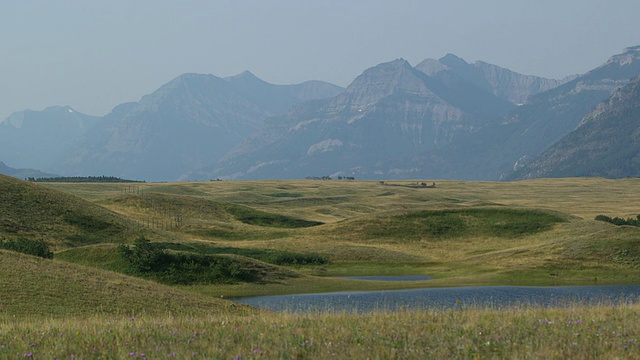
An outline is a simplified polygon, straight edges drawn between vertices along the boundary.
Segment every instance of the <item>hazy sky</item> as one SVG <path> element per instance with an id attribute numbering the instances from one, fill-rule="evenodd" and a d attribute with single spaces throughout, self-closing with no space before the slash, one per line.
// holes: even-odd
<path id="1" fill-rule="evenodd" d="M 0 120 L 15 111 L 26 109 L 40 110 L 49 105 L 70 105 L 78 111 L 94 115 L 104 115 L 119 103 L 136 100 L 182 73 L 193 72 L 227 76 L 248 70 L 270 83 L 288 84 L 317 79 L 345 86 L 368 67 L 402 57 L 414 65 L 426 58 L 439 58 L 451 52 L 470 62 L 481 60 L 523 73 L 555 78 L 586 71 L 601 64 L 627 46 L 640 45 L 640 0 L 401 0 L 394 1 L 368 0 L 118 0 L 98 1 L 76 0 L 6 0 L 0 7 Z"/>

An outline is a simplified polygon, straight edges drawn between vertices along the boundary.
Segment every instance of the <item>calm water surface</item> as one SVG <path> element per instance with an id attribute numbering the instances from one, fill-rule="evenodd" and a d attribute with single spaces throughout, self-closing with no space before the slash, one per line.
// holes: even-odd
<path id="1" fill-rule="evenodd" d="M 339 278 L 346 279 L 356 280 L 373 281 L 414 281 L 431 280 L 432 278 L 427 276 L 421 275 L 402 275 L 400 276 L 345 276 Z"/>
<path id="2" fill-rule="evenodd" d="M 310 312 L 324 311 L 333 312 L 367 312 L 379 310 L 446 308 L 462 308 L 466 306 L 488 306 L 497 308 L 521 305 L 560 306 L 576 303 L 595 303 L 617 304 L 625 302 L 638 302 L 640 298 L 640 285 L 615 285 L 611 286 L 582 286 L 536 287 L 497 286 L 475 287 L 437 288 L 385 291 L 348 292 L 332 293 L 250 297 L 235 299 L 237 302 L 273 311 Z"/>

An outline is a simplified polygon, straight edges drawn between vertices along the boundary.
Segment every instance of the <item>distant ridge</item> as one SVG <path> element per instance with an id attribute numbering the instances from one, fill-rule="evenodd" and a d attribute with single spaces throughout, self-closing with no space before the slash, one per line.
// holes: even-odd
<path id="1" fill-rule="evenodd" d="M 14 113 L 0 123 L 0 159 L 16 167 L 38 169 L 43 171 L 57 173 L 51 166 L 78 141 L 82 139 L 92 127 L 99 123 L 100 118 L 79 113 L 69 106 L 52 106 L 40 111 L 25 110 Z"/>
<path id="2" fill-rule="evenodd" d="M 448 54 L 439 59 L 426 59 L 414 67 L 401 58 L 368 68 L 345 89 L 317 80 L 294 85 L 275 85 L 262 80 L 249 71 L 223 78 L 208 74 L 182 74 L 137 102 L 121 104 L 105 117 L 99 118 L 79 114 L 69 107 L 51 107 L 39 112 L 27 111 L 16 113 L 0 124 L 0 157 L 9 164 L 70 176 L 99 176 L 105 173 L 119 178 L 156 181 L 227 179 L 277 179 L 338 176 L 366 179 L 403 179 L 410 178 L 480 180 L 502 180 L 510 178 L 577 127 L 582 119 L 599 103 L 640 74 L 640 46 L 634 46 L 614 55 L 604 64 L 584 74 L 557 80 L 521 74 L 479 60 L 472 64 L 453 54 Z"/>
<path id="3" fill-rule="evenodd" d="M 473 64 L 468 63 L 462 59 L 452 54 L 448 54 L 439 60 L 427 59 L 418 64 L 415 68 L 429 75 L 437 77 L 442 76 L 447 73 L 454 73 L 463 78 L 467 81 L 481 88 L 491 92 L 496 96 L 504 99 L 516 104 L 521 104 L 526 103 L 529 97 L 533 95 L 556 87 L 571 80 L 571 77 L 560 80 L 549 79 L 528 75 L 523 75 L 504 68 L 481 61 L 477 61 Z"/>
<path id="4" fill-rule="evenodd" d="M 604 64 L 557 87 L 531 96 L 526 104 L 518 107 L 492 124 L 437 153 L 424 155 L 440 159 L 440 163 L 430 169 L 441 177 L 471 180 L 504 180 L 509 179 L 510 174 L 525 166 L 554 144 L 575 129 L 583 118 L 600 102 L 608 98 L 613 92 L 627 84 L 630 79 L 640 75 L 640 47 L 632 47 L 624 50 L 624 52 L 613 56 Z"/>
<path id="5" fill-rule="evenodd" d="M 265 126 L 252 134 L 223 158 L 210 173 L 211 178 L 275 179 L 330 175 L 335 176 L 352 176 L 358 178 L 390 178 L 420 176 L 423 171 L 414 165 L 397 163 L 399 159 L 444 147 L 459 137 L 483 127 L 493 119 L 516 106 L 466 81 L 455 74 L 441 78 L 435 78 L 415 69 L 403 58 L 368 68 L 350 84 L 344 92 L 332 98 L 301 104 L 282 116 L 270 118 Z"/>
<path id="6" fill-rule="evenodd" d="M 52 167 L 58 169 L 60 173 L 72 176 L 111 174 L 119 177 L 155 181 L 179 180 L 186 173 L 213 163 L 263 123 L 268 116 L 280 113 L 305 99 L 320 96 L 329 96 L 342 91 L 342 88 L 321 82 L 305 83 L 298 85 L 272 85 L 259 79 L 249 72 L 225 79 L 207 74 L 182 74 L 136 103 L 122 104 L 107 115 Z"/>
<path id="7" fill-rule="evenodd" d="M 538 158 L 530 164 L 512 175 L 510 179 L 527 179 L 545 177 L 576 177 L 591 176 L 611 178 L 640 177 L 640 77 L 637 77 L 627 85 L 613 94 L 609 99 L 601 103 L 590 113 L 584 117 L 577 128 L 546 151 Z"/>
<path id="8" fill-rule="evenodd" d="M 14 177 L 21 179 L 33 178 L 54 177 L 58 175 L 45 173 L 41 171 L 33 169 L 17 169 L 7 166 L 4 162 L 0 161 L 0 174 L 6 175 Z"/>

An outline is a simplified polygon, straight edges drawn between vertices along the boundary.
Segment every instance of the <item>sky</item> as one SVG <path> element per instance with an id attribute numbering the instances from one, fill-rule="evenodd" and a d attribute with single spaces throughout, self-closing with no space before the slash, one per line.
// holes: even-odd
<path id="1" fill-rule="evenodd" d="M 557 78 L 588 71 L 629 46 L 640 45 L 640 1 L 636 0 L 342 0 L 120 0 L 98 1 L 76 0 L 5 0 L 0 6 L 0 121 L 14 112 L 26 109 L 41 110 L 48 106 L 67 105 L 82 113 L 103 116 L 120 103 L 138 100 L 182 73 L 207 73 L 222 77 L 248 70 L 269 83 L 290 84 L 311 80 L 323 80 L 345 87 L 368 67 L 403 57 L 414 65 L 427 58 L 439 58 L 451 52 L 471 63 L 480 60 L 526 74 Z"/>

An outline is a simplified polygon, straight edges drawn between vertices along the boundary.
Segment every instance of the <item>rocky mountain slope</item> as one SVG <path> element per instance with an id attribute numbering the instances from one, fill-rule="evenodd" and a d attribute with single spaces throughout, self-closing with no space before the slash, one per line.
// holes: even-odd
<path id="1" fill-rule="evenodd" d="M 640 77 L 637 77 L 627 85 L 613 94 L 609 99 L 601 103 L 583 119 L 575 130 L 554 145 L 533 162 L 512 175 L 511 179 L 526 179 L 542 177 L 557 177 L 594 176 L 610 178 L 635 177 L 640 176 Z"/>
<path id="2" fill-rule="evenodd" d="M 439 60 L 431 59 L 427 59 L 418 64 L 415 68 L 432 77 L 442 77 L 449 73 L 454 73 L 480 88 L 490 92 L 496 96 L 509 101 L 515 104 L 525 104 L 530 96 L 556 87 L 572 79 L 568 78 L 562 80 L 548 79 L 535 76 L 520 74 L 504 68 L 495 65 L 480 61 L 470 64 L 464 60 L 452 54 L 448 54 Z"/>
<path id="3" fill-rule="evenodd" d="M 265 127 L 252 134 L 212 168 L 208 168 L 197 175 L 218 178 L 303 178 L 309 176 L 342 175 L 363 178 L 450 178 L 474 180 L 497 180 L 523 166 L 574 129 L 585 114 L 640 72 L 640 47 L 632 47 L 613 57 L 603 65 L 583 75 L 559 81 L 520 75 L 498 67 L 479 62 L 472 65 L 453 55 L 448 55 L 439 60 L 425 60 L 414 68 L 402 60 L 382 64 L 367 70 L 352 83 L 343 94 L 328 100 L 305 104 L 282 116 L 270 119 Z M 518 107 L 513 102 L 526 102 Z"/>
<path id="4" fill-rule="evenodd" d="M 296 85 L 276 85 L 268 83 L 247 72 L 227 78 L 198 74 L 183 74 L 135 103 L 121 104 L 102 119 L 81 114 L 68 107 L 52 107 L 39 112 L 27 111 L 16 113 L 0 124 L 0 158 L 13 166 L 39 169 L 68 176 L 92 176 L 105 175 L 149 181 L 168 181 L 172 180 L 298 178 L 332 175 L 374 179 L 403 178 L 490 180 L 517 178 L 520 170 L 577 127 L 582 119 L 599 103 L 640 74 L 640 50 L 640 46 L 629 48 L 585 75 L 556 80 L 524 75 L 483 62 L 470 63 L 450 54 L 438 60 L 428 59 L 413 67 L 401 58 L 366 70 L 345 89 L 324 82 L 312 81 Z"/>
<path id="5" fill-rule="evenodd" d="M 297 103 L 319 97 L 333 96 L 344 89 L 324 82 L 310 82 L 297 85 L 275 85 L 264 82 L 247 71 L 237 76 L 224 79 L 213 75 L 183 74 L 135 103 L 124 104 L 117 107 L 86 135 L 81 143 L 74 148 L 54 167 L 61 173 L 73 175 L 107 175 L 152 181 L 165 180 L 178 180 L 183 173 L 214 163 L 250 133 L 260 126 L 266 117 L 280 113 Z"/>
<path id="6" fill-rule="evenodd" d="M 100 121 L 99 117 L 91 116 L 80 113 L 68 106 L 53 106 L 40 111 L 27 110 L 16 112 L 0 123 L 0 158 L 4 161 L 15 166 L 27 168 L 46 169 L 63 154 L 70 149 L 73 144 L 83 138 L 89 130 Z"/>
<path id="7" fill-rule="evenodd" d="M 308 176 L 339 175 L 372 178 L 409 177 L 421 174 L 421 169 L 410 164 L 406 166 L 397 162 L 408 155 L 441 148 L 463 136 L 484 127 L 493 120 L 516 106 L 480 88 L 454 73 L 437 78 L 415 69 L 405 60 L 399 59 L 368 69 L 355 79 L 345 92 L 331 99 L 307 103 L 297 107 L 283 116 L 269 119 L 266 126 L 253 134 L 223 158 L 211 173 L 213 177 L 234 178 L 303 178 Z"/>
<path id="8" fill-rule="evenodd" d="M 601 101 L 605 100 L 616 90 L 628 83 L 631 78 L 640 75 L 640 47 L 631 47 L 612 57 L 604 64 L 560 86 L 530 97 L 528 103 L 520 106 L 501 119 L 464 139 L 433 155 L 440 159 L 440 166 L 432 170 L 441 177 L 480 180 L 491 180 L 506 179 L 511 173 L 520 169 L 576 128 L 583 117 L 587 114 Z"/>

